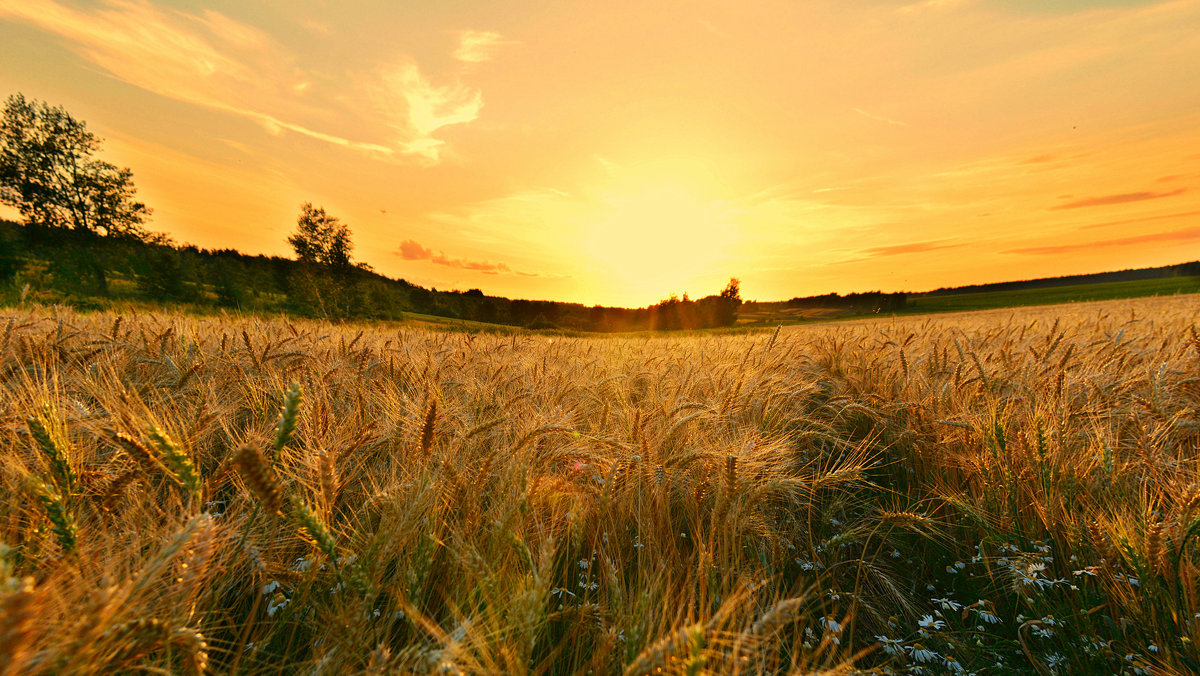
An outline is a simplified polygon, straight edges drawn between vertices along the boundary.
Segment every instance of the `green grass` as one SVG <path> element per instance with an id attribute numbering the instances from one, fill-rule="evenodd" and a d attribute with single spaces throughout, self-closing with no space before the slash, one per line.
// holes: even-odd
<path id="1" fill-rule="evenodd" d="M 966 311 L 1101 300 L 1109 300 L 1194 293 L 1200 292 L 1200 277 L 1176 277 L 1170 278 L 1076 285 L 1061 287 L 957 294 L 941 296 L 924 296 L 910 297 L 905 314 Z"/>

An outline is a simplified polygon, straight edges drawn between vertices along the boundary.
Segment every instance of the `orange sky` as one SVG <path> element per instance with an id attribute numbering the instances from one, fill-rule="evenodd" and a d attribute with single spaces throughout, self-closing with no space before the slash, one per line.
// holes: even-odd
<path id="1" fill-rule="evenodd" d="M 440 288 L 479 288 L 492 295 L 642 306 L 672 293 L 715 294 L 732 275 L 741 278 L 743 297 L 767 300 L 834 291 L 905 290 L 1167 264 L 1200 259 L 1200 1 L 1018 0 L 688 2 L 411 1 L 329 2 L 191 2 L 0 0 L 0 96 L 15 92 L 64 106 L 106 138 L 104 158 L 131 167 L 142 198 L 156 210 L 150 227 L 203 247 L 291 255 L 285 239 L 304 200 L 322 205 L 351 225 L 357 257 L 385 274 Z"/>

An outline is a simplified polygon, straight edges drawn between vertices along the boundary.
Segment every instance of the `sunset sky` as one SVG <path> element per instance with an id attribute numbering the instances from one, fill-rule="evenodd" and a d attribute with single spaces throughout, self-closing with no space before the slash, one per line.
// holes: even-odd
<path id="1" fill-rule="evenodd" d="M 1177 263 L 1200 258 L 1200 1 L 1032 0 L 625 1 L 596 2 L 421 0 L 340 3 L 296 0 L 193 2 L 0 0 L 0 99 L 16 92 L 66 108 L 106 139 L 103 158 L 132 168 L 140 197 L 156 210 L 150 228 L 202 247 L 285 255 L 301 202 L 312 201 L 343 219 L 354 233 L 356 257 L 382 273 L 440 289 L 479 288 L 491 295 L 637 306 L 685 291 L 696 297 L 717 292 L 732 275 L 742 279 L 742 297 L 770 300 L 834 291 L 909 290 Z"/>

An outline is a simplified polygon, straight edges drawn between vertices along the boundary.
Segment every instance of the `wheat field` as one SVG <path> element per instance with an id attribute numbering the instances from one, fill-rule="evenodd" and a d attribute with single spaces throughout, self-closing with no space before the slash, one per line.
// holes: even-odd
<path id="1" fill-rule="evenodd" d="M 437 332 L 396 325 L 359 326 L 248 317 L 197 318 L 179 314 L 80 314 L 63 307 L 7 308 L 0 321 L 0 674 L 180 673 L 445 674 L 1069 673 L 1184 674 L 1200 670 L 1196 535 L 1200 535 L 1200 346 L 1196 296 L 782 328 L 772 334 L 584 337 Z"/>

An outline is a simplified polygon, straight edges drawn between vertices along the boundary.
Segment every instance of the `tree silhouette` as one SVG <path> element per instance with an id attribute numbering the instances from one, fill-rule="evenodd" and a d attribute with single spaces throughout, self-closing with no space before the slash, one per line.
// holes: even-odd
<path id="1" fill-rule="evenodd" d="M 719 298 L 721 302 L 718 309 L 715 324 L 719 326 L 731 326 L 735 324 L 742 301 L 740 294 L 740 281 L 736 278 L 731 278 L 726 287 L 721 291 Z"/>
<path id="2" fill-rule="evenodd" d="M 132 237 L 143 241 L 148 238 L 142 226 L 152 211 L 136 200 L 131 170 L 93 158 L 102 140 L 88 130 L 85 123 L 74 118 L 64 108 L 29 99 L 18 93 L 7 98 L 0 120 L 0 203 L 16 208 L 29 226 L 60 229 L 105 236 Z"/>
<path id="3" fill-rule="evenodd" d="M 343 272 L 351 268 L 350 253 L 353 247 L 349 228 L 336 217 L 330 215 L 321 207 L 314 207 L 311 202 L 305 202 L 301 207 L 301 212 L 297 220 L 297 231 L 287 239 L 301 262 L 325 266 L 334 271 Z"/>

